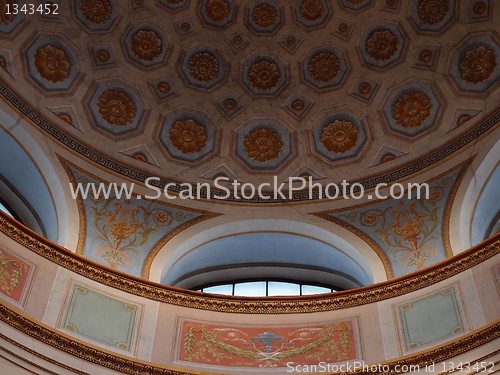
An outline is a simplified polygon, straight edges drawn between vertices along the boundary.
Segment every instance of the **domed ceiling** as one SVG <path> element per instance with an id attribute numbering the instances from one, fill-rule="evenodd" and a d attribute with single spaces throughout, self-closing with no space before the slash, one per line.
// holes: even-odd
<path id="1" fill-rule="evenodd" d="M 239 1 L 227 0 L 167 0 L 149 1 L 83 0 L 49 2 L 58 4 L 58 14 L 7 15 L 7 6 L 16 0 L 0 1 L 0 63 L 15 83 L 8 86 L 49 122 L 38 121 L 35 115 L 27 115 L 42 128 L 85 157 L 118 172 L 139 180 L 149 174 L 176 181 L 203 182 L 221 175 L 247 182 L 263 182 L 277 174 L 282 181 L 290 176 L 311 175 L 318 180 L 365 180 L 395 171 L 398 177 L 411 172 L 401 172 L 403 167 L 441 148 L 451 152 L 459 146 L 448 146 L 473 123 L 472 118 L 480 113 L 483 119 L 499 105 L 490 95 L 498 85 L 500 41 L 492 1 L 424 0 L 298 0 L 293 2 L 272 0 Z M 3 95 L 9 100 L 10 91 L 3 87 Z"/>

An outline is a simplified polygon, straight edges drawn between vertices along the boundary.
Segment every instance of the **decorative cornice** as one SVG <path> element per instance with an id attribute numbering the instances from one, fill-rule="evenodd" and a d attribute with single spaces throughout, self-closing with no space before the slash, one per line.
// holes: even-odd
<path id="1" fill-rule="evenodd" d="M 0 97 L 28 121 L 59 143 L 73 152 L 102 168 L 113 172 L 125 178 L 144 183 L 149 176 L 145 173 L 117 162 L 93 150 L 88 146 L 79 142 L 54 126 L 36 112 L 0 80 Z M 408 165 L 383 175 L 359 182 L 365 190 L 374 188 L 381 183 L 390 183 L 407 177 L 428 167 L 433 164 L 442 160 L 470 144 L 491 130 L 500 120 L 500 109 L 497 109 L 474 128 L 438 150 Z M 294 193 L 291 199 L 284 199 L 280 197 L 266 200 L 259 197 L 255 197 L 251 199 L 236 198 L 232 195 L 223 201 L 225 202 L 264 203 L 269 204 L 283 202 L 299 202 L 315 200 L 319 200 L 319 193 L 315 193 L 312 197 L 307 191 Z M 178 183 L 173 187 L 169 187 L 172 193 L 179 193 L 182 188 Z M 158 187 L 163 188 L 170 182 L 177 182 L 161 179 Z M 202 189 L 199 193 L 201 197 L 207 197 L 207 191 Z M 213 194 L 218 194 L 214 190 Z M 217 198 L 212 201 L 217 202 Z"/>
<path id="2" fill-rule="evenodd" d="M 123 373 L 136 375 L 147 374 L 161 375 L 165 374 L 172 375 L 194 375 L 195 373 L 160 366 L 150 363 L 143 362 L 126 357 L 106 352 L 63 335 L 47 326 L 32 320 L 11 309 L 4 305 L 0 305 L 0 320 L 17 330 L 35 339 L 85 361 Z M 442 345 L 431 350 L 396 360 L 381 363 L 384 367 L 384 373 L 391 374 L 399 373 L 396 369 L 408 366 L 417 366 L 421 367 L 441 362 L 471 350 L 494 340 L 500 337 L 500 320 L 497 321 L 481 329 L 471 333 L 454 342 Z M 378 372 L 356 371 L 348 374 L 378 374 Z M 385 368 L 389 368 L 389 372 L 385 372 Z"/>
<path id="3" fill-rule="evenodd" d="M 85 361 L 123 373 L 137 375 L 147 374 L 170 375 L 195 375 L 195 373 L 181 371 L 164 368 L 143 362 L 109 353 L 82 343 L 63 335 L 44 325 L 34 321 L 9 308 L 4 305 L 0 305 L 0 320 L 21 332 L 44 343 Z"/>
<path id="4" fill-rule="evenodd" d="M 39 358 L 47 362 L 57 366 L 65 369 L 79 375 L 90 375 L 89 373 L 73 368 L 53 359 L 25 346 L 14 340 L 0 333 L 0 339 L 6 341 L 15 346 L 19 348 L 23 351 Z M 44 367 L 14 352 L 0 345 L 0 351 L 4 351 L 10 355 L 15 357 L 24 362 L 29 364 L 29 365 L 40 369 L 46 373 L 54 375 L 59 375 L 59 374 Z"/>
<path id="5" fill-rule="evenodd" d="M 500 252 L 500 233 L 480 244 L 448 260 L 443 261 L 421 271 L 386 282 L 352 290 L 330 294 L 320 297 L 315 296 L 305 297 L 244 298 L 207 296 L 202 293 L 165 286 L 109 269 L 86 259 L 45 239 L 2 213 L 0 213 L 0 231 L 24 247 L 55 263 L 87 278 L 111 287 L 146 298 L 170 304 L 192 308 L 221 312 L 255 314 L 285 314 L 330 311 L 372 303 L 412 292 L 449 278 L 474 266 L 492 257 Z"/>

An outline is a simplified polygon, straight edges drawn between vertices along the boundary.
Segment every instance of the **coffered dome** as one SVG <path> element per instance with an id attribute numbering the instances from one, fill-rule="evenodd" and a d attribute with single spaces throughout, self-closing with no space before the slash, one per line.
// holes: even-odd
<path id="1" fill-rule="evenodd" d="M 318 372 L 317 363 L 387 365 L 389 369 L 370 371 L 394 374 L 418 370 L 395 366 L 436 364 L 435 372 L 455 372 L 449 366 L 454 360 L 498 369 L 500 267 L 498 262 L 500 219 L 500 117 L 499 96 L 500 58 L 500 7 L 492 0 L 101 0 L 43 1 L 31 12 L 27 1 L 0 0 L 0 210 L 9 209 L 13 217 L 0 213 L 0 370 L 46 373 L 107 374 L 111 372 L 165 374 L 215 373 L 248 374 L 287 373 L 292 365 L 295 372 Z M 263 298 L 235 293 L 238 286 L 247 287 L 259 282 L 265 290 Z M 294 283 L 295 295 L 268 290 L 270 285 Z M 231 289 L 226 296 L 217 294 L 223 284 Z"/>
<path id="2" fill-rule="evenodd" d="M 338 1 L 298 0 L 287 4 L 276 1 L 237 2 L 229 0 L 157 2 L 100 0 L 62 2 L 57 15 L 7 15 L 4 7 L 0 35 L 3 41 L 0 57 L 16 88 L 31 107 L 48 119 L 54 130 L 68 134 L 75 142 L 71 147 L 84 158 L 107 160 L 103 164 L 130 178 L 156 173 L 166 181 L 206 182 L 207 171 L 223 170 L 234 178 L 247 182 L 266 182 L 273 173 L 283 180 L 305 167 L 324 177 L 324 183 L 346 179 L 363 180 L 368 187 L 371 179 L 395 170 L 400 177 L 411 173 L 402 167 L 438 149 L 446 149 L 450 139 L 463 132 L 477 114 L 489 113 L 495 105 L 491 92 L 495 89 L 500 70 L 500 45 L 493 18 L 493 9 L 475 1 L 469 8 L 456 1 L 413 1 L 407 4 L 399 1 Z M 267 156 L 255 154 L 249 146 L 253 129 L 264 129 L 279 135 Z M 178 121 L 196 123 L 196 127 L 173 125 Z M 101 136 L 107 139 L 100 142 L 90 141 Z"/>

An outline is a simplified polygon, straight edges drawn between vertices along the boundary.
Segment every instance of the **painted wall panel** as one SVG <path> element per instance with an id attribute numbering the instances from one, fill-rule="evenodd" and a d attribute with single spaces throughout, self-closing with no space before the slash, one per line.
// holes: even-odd
<path id="1" fill-rule="evenodd" d="M 273 368 L 286 367 L 288 363 L 303 365 L 312 364 L 345 362 L 360 359 L 359 338 L 356 319 L 350 319 L 321 325 L 287 326 L 260 326 L 224 325 L 198 321 L 180 320 L 178 356 L 178 361 L 209 365 L 237 367 Z"/>
<path id="2" fill-rule="evenodd" d="M 403 337 L 404 351 L 410 351 L 417 350 L 424 346 L 435 344 L 445 340 L 451 340 L 453 337 L 461 335 L 466 331 L 466 326 L 458 297 L 459 291 L 458 286 L 450 286 L 437 293 L 406 303 L 397 306 L 397 312 L 401 326 L 401 332 Z"/>
<path id="3" fill-rule="evenodd" d="M 16 303 L 17 305 L 24 306 L 29 289 L 36 267 L 27 261 L 8 250 L 0 247 L 0 293 L 10 301 Z"/>
<path id="4" fill-rule="evenodd" d="M 134 335 L 139 306 L 101 294 L 81 285 L 74 284 L 68 306 L 66 311 L 63 325 L 63 329 L 70 332 L 75 335 L 83 337 L 118 349 L 130 351 L 133 344 Z"/>

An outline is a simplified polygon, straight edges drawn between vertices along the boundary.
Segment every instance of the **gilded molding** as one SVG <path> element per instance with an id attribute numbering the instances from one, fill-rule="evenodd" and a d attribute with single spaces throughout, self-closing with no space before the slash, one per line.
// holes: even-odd
<path id="1" fill-rule="evenodd" d="M 195 373 L 160 366 L 138 361 L 130 358 L 109 353 L 67 337 L 52 329 L 20 314 L 4 305 L 0 305 L 0 320 L 17 330 L 48 345 L 88 362 L 123 373 L 136 375 L 145 374 L 151 374 L 158 375 L 162 374 L 175 375 L 194 375 Z M 499 320 L 454 342 L 440 346 L 428 351 L 419 353 L 393 361 L 386 362 L 382 364 L 390 367 L 388 374 L 397 374 L 397 367 L 415 365 L 421 367 L 440 362 L 464 353 L 494 340 L 500 337 L 500 320 Z M 366 372 L 356 371 L 348 374 L 375 374 L 375 372 Z"/>
<path id="2" fill-rule="evenodd" d="M 252 314 L 285 314 L 330 311 L 369 304 L 415 291 L 451 277 L 493 257 L 500 252 L 500 233 L 482 243 L 450 259 L 429 267 L 421 271 L 390 281 L 348 291 L 335 293 L 320 297 L 310 297 L 260 298 L 209 297 L 198 292 L 188 291 L 151 282 L 103 267 L 43 238 L 0 212 L 0 231 L 21 245 L 47 259 L 75 273 L 108 286 L 136 295 L 153 300 L 180 306 L 210 311 Z"/>
<path id="3" fill-rule="evenodd" d="M 25 346 L 14 340 L 0 333 L 0 339 L 4 340 L 26 352 L 58 367 L 63 368 L 72 372 L 79 375 L 90 375 L 89 373 L 73 368 L 53 359 Z M 17 358 L 24 362 L 25 362 L 50 374 L 60 375 L 48 369 L 4 347 L 0 345 L 0 349 L 8 354 Z"/>
<path id="4" fill-rule="evenodd" d="M 16 358 L 24 363 L 29 364 L 30 368 L 31 367 L 37 368 L 41 370 L 45 373 L 52 375 L 61 375 L 57 373 L 48 369 L 47 368 L 37 364 L 34 362 L 15 353 L 4 347 L 0 345 L 0 351 L 2 351 Z M 23 368 L 24 367 L 20 365 L 13 361 L 11 362 L 21 368 Z"/>

